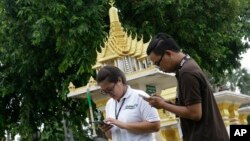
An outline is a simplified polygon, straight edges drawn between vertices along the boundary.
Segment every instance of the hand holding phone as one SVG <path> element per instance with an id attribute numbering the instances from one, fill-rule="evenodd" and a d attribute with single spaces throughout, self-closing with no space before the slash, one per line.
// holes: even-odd
<path id="1" fill-rule="evenodd" d="M 107 131 L 113 127 L 114 126 L 103 121 L 93 121 L 92 123 L 98 124 L 98 126 L 101 130 L 102 132 L 106 132 Z"/>
<path id="2" fill-rule="evenodd" d="M 94 121 L 91 123 L 99 124 L 97 125 L 104 126 L 102 125 L 110 126 L 114 126 L 103 121 Z"/>

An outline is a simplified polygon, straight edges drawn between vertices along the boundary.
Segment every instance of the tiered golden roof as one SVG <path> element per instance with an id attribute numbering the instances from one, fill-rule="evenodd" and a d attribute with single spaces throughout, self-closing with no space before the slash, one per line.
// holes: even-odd
<path id="1" fill-rule="evenodd" d="M 143 39 L 137 40 L 137 36 L 133 39 L 131 33 L 129 36 L 128 33 L 124 31 L 119 20 L 117 8 L 113 7 L 113 3 L 110 9 L 109 8 L 110 24 L 110 28 L 109 35 L 104 42 L 104 46 L 102 47 L 100 52 L 97 52 L 97 59 L 96 63 L 93 67 L 93 69 L 98 69 L 105 65 L 116 65 L 114 61 L 118 59 L 120 59 L 125 56 L 130 56 L 136 59 L 137 60 L 142 60 L 146 58 L 147 57 L 146 53 L 146 49 L 149 43 L 150 42 L 144 43 L 143 44 Z"/>

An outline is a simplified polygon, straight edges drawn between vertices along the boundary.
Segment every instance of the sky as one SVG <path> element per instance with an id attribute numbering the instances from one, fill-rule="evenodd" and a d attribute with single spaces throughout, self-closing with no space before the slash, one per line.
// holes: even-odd
<path id="1" fill-rule="evenodd" d="M 250 49 L 248 49 L 247 52 L 241 55 L 242 58 L 241 63 L 241 68 L 245 68 L 249 71 L 247 72 L 250 72 Z M 249 39 L 247 40 L 242 39 L 243 44 L 244 43 L 248 42 L 248 44 L 250 44 L 250 40 Z"/>
<path id="2" fill-rule="evenodd" d="M 243 59 L 242 57 L 241 63 L 241 67 L 243 68 L 245 68 L 249 71 L 247 72 L 250 72 L 250 49 L 248 49 L 247 52 L 242 55 Z"/>

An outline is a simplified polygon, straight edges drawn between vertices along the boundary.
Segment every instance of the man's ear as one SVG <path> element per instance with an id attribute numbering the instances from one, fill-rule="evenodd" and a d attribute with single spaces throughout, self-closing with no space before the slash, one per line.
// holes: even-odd
<path id="1" fill-rule="evenodd" d="M 169 56 L 171 56 L 172 52 L 170 50 L 166 50 L 165 53 L 166 54 Z"/>

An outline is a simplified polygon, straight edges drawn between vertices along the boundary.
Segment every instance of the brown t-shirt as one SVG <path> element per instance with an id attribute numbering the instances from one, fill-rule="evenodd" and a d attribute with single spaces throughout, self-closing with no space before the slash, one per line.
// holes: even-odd
<path id="1" fill-rule="evenodd" d="M 179 105 L 184 106 L 200 103 L 202 104 L 202 117 L 200 121 L 195 121 L 188 119 L 184 118 L 180 118 L 181 120 L 181 126 L 183 134 L 183 141 L 229 141 L 229 137 L 227 132 L 222 118 L 220 113 L 214 96 L 211 88 L 203 72 L 198 65 L 193 59 L 188 59 L 183 65 L 183 66 L 178 69 L 176 73 L 176 77 L 178 81 L 178 88 L 177 92 L 178 102 Z"/>

